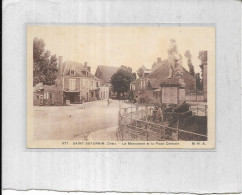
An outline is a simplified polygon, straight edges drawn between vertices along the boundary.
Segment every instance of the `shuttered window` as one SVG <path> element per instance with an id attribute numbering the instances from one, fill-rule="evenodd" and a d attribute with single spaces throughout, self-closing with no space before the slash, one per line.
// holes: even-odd
<path id="1" fill-rule="evenodd" d="M 75 89 L 75 79 L 69 79 L 69 90 L 74 91 Z"/>

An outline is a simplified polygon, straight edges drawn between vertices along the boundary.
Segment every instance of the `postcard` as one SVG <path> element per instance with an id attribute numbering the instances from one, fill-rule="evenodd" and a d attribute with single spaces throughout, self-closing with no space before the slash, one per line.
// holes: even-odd
<path id="1" fill-rule="evenodd" d="M 161 26 L 135 25 L 131 26 L 119 25 L 90 25 L 70 26 L 42 25 L 34 26 L 28 25 L 27 30 L 27 148 L 137 148 L 150 149 L 171 148 L 210 149 L 215 148 L 215 26 Z"/>

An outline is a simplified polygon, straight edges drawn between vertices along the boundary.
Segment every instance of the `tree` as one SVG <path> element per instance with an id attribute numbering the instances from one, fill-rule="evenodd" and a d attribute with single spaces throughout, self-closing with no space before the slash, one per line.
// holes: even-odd
<path id="1" fill-rule="evenodd" d="M 186 50 L 185 54 L 184 54 L 187 59 L 187 63 L 189 68 L 189 73 L 194 77 L 195 77 L 195 73 L 193 63 L 192 65 L 191 56 L 192 58 L 190 51 L 188 50 Z"/>
<path id="2" fill-rule="evenodd" d="M 142 78 L 144 74 L 144 70 L 143 67 L 141 67 L 137 70 L 137 74 L 140 79 L 141 76 Z"/>
<path id="3" fill-rule="evenodd" d="M 120 98 L 120 94 L 126 92 L 128 92 L 130 88 L 130 83 L 136 79 L 136 74 L 134 73 L 132 73 L 132 69 L 130 67 L 122 66 L 121 67 L 111 78 L 111 82 L 113 90 L 118 93 L 117 94 L 118 98 Z"/>
<path id="4" fill-rule="evenodd" d="M 202 90 L 203 89 L 202 85 L 201 76 L 200 78 L 200 73 L 196 73 L 195 77 L 196 79 L 196 89 L 198 90 Z"/>
<path id="5" fill-rule="evenodd" d="M 44 39 L 38 39 L 36 36 L 33 41 L 33 64 L 34 62 L 33 69 L 33 85 L 35 85 L 41 82 L 45 85 L 51 85 L 55 84 L 56 74 L 58 70 L 57 65 L 57 60 L 56 55 L 51 55 L 49 50 L 45 51 L 45 44 L 43 40 Z"/>
<path id="6" fill-rule="evenodd" d="M 195 73 L 193 63 L 192 65 L 191 60 L 188 60 L 189 72 L 193 77 L 195 77 Z"/>

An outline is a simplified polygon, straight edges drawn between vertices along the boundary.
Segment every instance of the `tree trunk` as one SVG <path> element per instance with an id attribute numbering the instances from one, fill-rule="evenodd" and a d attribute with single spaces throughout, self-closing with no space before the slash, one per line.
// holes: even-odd
<path id="1" fill-rule="evenodd" d="M 120 97 L 120 92 L 117 92 L 117 98 L 119 101 Z"/>

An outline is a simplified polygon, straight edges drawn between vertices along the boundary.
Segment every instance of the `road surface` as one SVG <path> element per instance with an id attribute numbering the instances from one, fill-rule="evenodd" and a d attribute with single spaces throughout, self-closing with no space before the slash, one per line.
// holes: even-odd
<path id="1" fill-rule="evenodd" d="M 89 102 L 84 104 L 73 104 L 70 106 L 35 106 L 34 109 L 34 138 L 42 140 L 87 140 L 88 135 L 93 132 L 114 127 L 118 125 L 119 100 L 112 100 L 108 107 L 107 100 L 100 100 L 102 101 Z"/>

